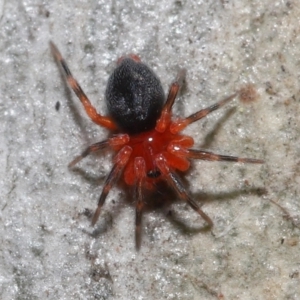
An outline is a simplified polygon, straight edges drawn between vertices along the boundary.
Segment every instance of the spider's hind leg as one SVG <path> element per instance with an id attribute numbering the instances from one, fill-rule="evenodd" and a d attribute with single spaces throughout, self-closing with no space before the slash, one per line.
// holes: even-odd
<path id="1" fill-rule="evenodd" d="M 161 115 L 156 124 L 156 131 L 160 132 L 164 132 L 169 124 L 171 120 L 171 116 L 172 114 L 171 110 L 176 98 L 178 93 L 182 86 L 185 79 L 186 73 L 186 69 L 180 69 L 180 70 L 177 75 L 175 80 L 171 85 L 169 89 L 169 91 L 167 99 L 162 109 Z"/>
<path id="2" fill-rule="evenodd" d="M 77 81 L 73 76 L 66 62 L 59 51 L 55 44 L 52 42 L 50 42 L 50 45 L 52 52 L 56 59 L 59 63 L 64 71 L 68 83 L 79 99 L 83 105 L 86 112 L 93 122 L 108 129 L 112 130 L 116 130 L 117 128 L 116 124 L 113 121 L 110 117 L 103 116 L 98 113 L 86 95 Z"/>

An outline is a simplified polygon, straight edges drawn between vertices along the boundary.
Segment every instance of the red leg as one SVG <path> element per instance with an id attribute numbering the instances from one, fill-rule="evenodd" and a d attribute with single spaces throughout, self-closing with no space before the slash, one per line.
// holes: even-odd
<path id="1" fill-rule="evenodd" d="M 139 249 L 141 244 L 141 228 L 142 216 L 142 212 L 144 205 L 143 196 L 143 192 L 142 188 L 143 186 L 143 182 L 146 176 L 146 169 L 145 160 L 141 157 L 136 157 L 134 161 L 134 170 L 136 181 L 134 187 L 134 191 L 136 202 L 136 227 L 135 232 L 136 244 L 136 248 Z"/>
<path id="2" fill-rule="evenodd" d="M 130 139 L 128 135 L 126 134 L 119 134 L 107 140 L 100 142 L 94 144 L 86 148 L 81 155 L 77 156 L 69 165 L 69 167 L 72 167 L 88 155 L 90 154 L 106 148 L 109 146 L 116 150 L 120 147 L 128 143 Z"/>
<path id="3" fill-rule="evenodd" d="M 103 116 L 99 114 L 93 106 L 88 98 L 76 80 L 72 75 L 70 70 L 58 49 L 54 44 L 55 43 L 50 42 L 50 45 L 53 53 L 58 62 L 60 63 L 66 75 L 69 84 L 83 105 L 88 115 L 92 120 L 95 123 L 108 129 L 112 130 L 116 130 L 118 128 L 110 117 Z"/>
<path id="4" fill-rule="evenodd" d="M 165 151 L 162 153 L 164 157 L 169 168 L 173 169 L 174 170 L 179 170 L 183 172 L 187 171 L 188 170 L 190 166 L 190 162 L 186 157 L 177 155 L 170 154 L 169 152 Z"/>
<path id="5" fill-rule="evenodd" d="M 200 150 L 189 149 L 188 152 L 187 156 L 188 158 L 204 160 L 213 161 L 226 161 L 244 163 L 251 163 L 260 164 L 264 163 L 264 161 L 259 159 L 245 158 L 235 157 L 233 156 L 221 155 L 206 151 Z"/>
<path id="6" fill-rule="evenodd" d="M 238 94 L 236 93 L 224 99 L 217 103 L 216 103 L 209 107 L 205 109 L 203 109 L 195 113 L 184 119 L 180 119 L 171 123 L 170 126 L 170 131 L 174 134 L 176 134 L 184 129 L 189 125 L 194 122 L 206 116 L 210 113 L 216 110 L 226 104 L 233 99 Z"/>
<path id="7" fill-rule="evenodd" d="M 121 174 L 129 159 L 132 152 L 132 148 L 127 145 L 121 149 L 115 157 L 114 160 L 114 164 L 112 169 L 110 173 L 106 179 L 103 189 L 98 202 L 98 206 L 96 210 L 92 219 L 92 225 L 94 225 L 97 221 L 99 217 L 101 210 L 101 209 L 108 194 L 112 187 L 117 181 Z"/>
<path id="8" fill-rule="evenodd" d="M 173 189 L 176 192 L 180 199 L 186 202 L 204 219 L 207 223 L 209 227 L 213 227 L 213 223 L 209 216 L 207 215 L 202 211 L 194 200 L 190 198 L 185 189 L 182 183 L 176 173 L 170 170 L 167 165 L 164 157 L 161 153 L 155 159 L 156 164 L 158 168 L 168 183 Z"/>
<path id="9" fill-rule="evenodd" d="M 176 145 L 176 143 L 172 143 L 167 148 L 168 152 L 176 156 L 191 159 L 197 159 L 211 161 L 226 161 L 244 163 L 253 163 L 260 164 L 264 163 L 264 161 L 259 159 L 246 158 L 242 158 L 233 156 L 221 155 L 206 151 L 203 150 L 187 149 L 179 145 Z"/>
<path id="10" fill-rule="evenodd" d="M 88 147 L 83 151 L 81 155 L 77 156 L 72 162 L 70 162 L 68 166 L 71 168 L 75 166 L 75 164 L 76 164 L 91 153 L 93 153 L 99 151 L 108 147 L 109 143 L 108 142 L 110 141 L 106 140 L 105 141 L 99 142 L 92 145 Z"/>
<path id="11" fill-rule="evenodd" d="M 185 78 L 186 73 L 186 69 L 181 69 L 178 74 L 174 82 L 171 84 L 166 102 L 162 110 L 160 118 L 157 121 L 156 127 L 156 131 L 160 132 L 164 132 L 166 128 L 170 122 L 171 118 L 171 110 L 177 95 L 182 85 Z"/>

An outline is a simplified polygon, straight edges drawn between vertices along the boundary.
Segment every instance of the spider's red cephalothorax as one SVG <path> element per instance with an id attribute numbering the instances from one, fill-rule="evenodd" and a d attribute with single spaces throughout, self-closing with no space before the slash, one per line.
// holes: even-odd
<path id="1" fill-rule="evenodd" d="M 144 190 L 154 190 L 160 181 L 165 181 L 173 189 L 180 199 L 188 203 L 210 226 L 214 225 L 212 221 L 200 208 L 197 204 L 188 194 L 176 172 L 177 171 L 185 171 L 189 169 L 191 159 L 196 159 L 214 161 L 229 161 L 247 163 L 263 163 L 262 160 L 235 157 L 215 154 L 207 151 L 192 149 L 194 143 L 193 138 L 179 133 L 190 124 L 198 120 L 232 100 L 236 95 L 236 93 L 211 106 L 182 119 L 172 120 L 172 107 L 182 84 L 185 74 L 185 70 L 181 70 L 169 89 L 169 93 L 166 100 L 160 81 L 150 68 L 141 62 L 137 55 L 124 56 L 119 59 L 116 68 L 109 79 L 106 91 L 106 101 L 109 113 L 108 117 L 100 115 L 93 106 L 71 73 L 66 63 L 55 45 L 51 43 L 52 51 L 64 70 L 69 84 L 82 103 L 88 115 L 93 122 L 112 131 L 116 134 L 104 141 L 91 145 L 79 156 L 69 164 L 73 166 L 89 154 L 109 147 L 116 152 L 113 162 L 113 167 L 105 182 L 92 222 L 93 226 L 98 219 L 102 207 L 109 191 L 121 176 L 127 185 L 134 188 L 136 207 L 136 248 L 140 247 L 141 218 L 144 205 Z"/>

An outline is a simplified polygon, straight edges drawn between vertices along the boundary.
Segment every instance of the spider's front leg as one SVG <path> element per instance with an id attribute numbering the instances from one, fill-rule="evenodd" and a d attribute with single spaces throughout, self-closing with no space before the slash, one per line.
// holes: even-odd
<path id="1" fill-rule="evenodd" d="M 135 224 L 136 226 L 135 233 L 136 249 L 139 250 L 141 243 L 141 231 L 142 215 L 142 211 L 144 206 L 143 191 L 143 183 L 146 177 L 146 167 L 145 160 L 141 157 L 136 157 L 134 161 L 135 184 L 134 187 L 134 196 L 136 200 L 136 219 Z"/>
<path id="2" fill-rule="evenodd" d="M 155 159 L 156 165 L 168 183 L 176 193 L 180 199 L 186 202 L 205 220 L 209 227 L 213 227 L 213 222 L 209 216 L 203 212 L 197 204 L 193 199 L 191 199 L 183 185 L 177 174 L 168 167 L 165 157 L 161 154 L 159 154 Z"/>
<path id="3" fill-rule="evenodd" d="M 106 179 L 102 192 L 99 199 L 97 208 L 92 219 L 92 225 L 95 225 L 99 217 L 101 210 L 102 207 L 107 196 L 113 185 L 115 185 L 128 161 L 130 157 L 132 152 L 132 148 L 130 146 L 126 145 L 118 152 L 113 161 L 114 163 L 113 167 L 111 171 Z"/>

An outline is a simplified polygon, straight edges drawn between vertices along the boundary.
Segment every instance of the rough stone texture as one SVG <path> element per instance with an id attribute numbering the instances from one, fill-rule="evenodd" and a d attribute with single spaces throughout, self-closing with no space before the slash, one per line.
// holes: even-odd
<path id="1" fill-rule="evenodd" d="M 81 1 L 1 0 L 0 5 L 0 131 L 1 188 L 0 209 L 0 299 L 296 299 L 300 299 L 299 217 L 300 167 L 299 115 L 300 99 L 299 86 L 300 64 L 300 6 L 298 1 L 211 0 L 207 1 Z M 134 247 L 134 206 L 126 203 L 123 189 L 114 188 L 110 193 L 96 228 L 91 228 L 89 214 L 94 210 L 106 175 L 111 167 L 110 153 L 85 158 L 73 172 L 67 168 L 68 163 L 89 144 L 106 138 L 107 132 L 92 123 L 86 116 L 78 100 L 66 85 L 63 77 L 50 52 L 49 39 L 56 43 L 82 87 L 100 112 L 105 112 L 104 94 L 106 82 L 118 57 L 126 53 L 137 53 L 160 77 L 166 91 L 180 67 L 188 68 L 187 85 L 174 107 L 177 114 L 188 115 L 221 99 L 250 84 L 254 86 L 258 96 L 248 103 L 236 100 L 187 129 L 186 133 L 194 137 L 198 147 L 204 147 L 223 154 L 266 159 L 264 165 L 246 165 L 216 162 L 196 162 L 186 176 L 190 193 L 199 203 L 205 199 L 203 209 L 215 222 L 212 232 L 202 231 L 203 221 L 188 206 L 178 203 L 163 210 L 152 211 L 144 215 L 142 248 L 138 254 Z"/>

